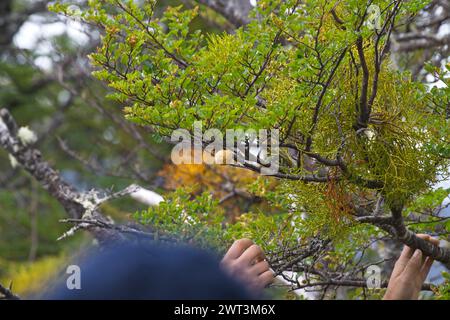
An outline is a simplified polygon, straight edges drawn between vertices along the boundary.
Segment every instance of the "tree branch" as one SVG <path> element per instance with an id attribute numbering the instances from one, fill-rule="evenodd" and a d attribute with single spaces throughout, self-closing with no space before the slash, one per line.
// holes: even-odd
<path id="1" fill-rule="evenodd" d="M 16 296 L 11 290 L 12 284 L 12 282 L 9 288 L 7 288 L 5 287 L 0 284 L 0 294 L 3 296 L 1 297 L 0 295 L 0 300 L 20 300 L 20 298 L 17 294 Z"/>
<path id="2" fill-rule="evenodd" d="M 132 193 L 136 186 L 132 186 L 122 191 L 105 195 L 98 191 L 94 190 L 84 193 L 77 191 L 75 187 L 69 184 L 62 179 L 57 171 L 51 167 L 49 163 L 43 160 L 40 151 L 34 148 L 33 145 L 18 136 L 17 124 L 7 109 L 0 109 L 0 145 L 33 177 L 61 204 L 71 219 L 91 219 L 96 221 L 96 224 L 83 225 L 75 229 L 87 229 L 101 242 L 112 241 L 117 240 L 121 241 L 126 239 L 124 234 L 132 234 L 137 235 L 142 232 L 136 229 L 134 233 L 131 232 L 131 228 L 112 227 L 113 223 L 102 215 L 98 210 L 99 206 L 106 201 Z M 69 233 L 74 232 L 74 230 L 69 230 Z"/>
<path id="3" fill-rule="evenodd" d="M 418 249 L 422 251 L 424 255 L 431 257 L 435 260 L 443 263 L 448 268 L 450 268 L 450 249 L 440 247 L 433 244 L 418 237 L 415 233 L 411 231 L 405 226 L 403 216 L 402 217 L 403 206 L 394 205 L 390 208 L 392 215 L 391 217 L 375 217 L 362 208 L 355 208 L 356 220 L 361 223 L 369 223 L 378 227 L 386 232 L 395 239 L 415 250 Z"/>
<path id="4" fill-rule="evenodd" d="M 363 279 L 329 279 L 321 281 L 313 282 L 309 282 L 305 284 L 302 284 L 296 287 L 295 290 L 300 289 L 319 287 L 332 286 L 347 287 L 351 287 L 368 288 L 367 284 L 367 280 Z M 421 290 L 424 291 L 432 291 L 432 284 L 428 283 L 423 283 Z M 380 286 L 380 288 L 388 288 L 388 281 L 383 281 Z"/>

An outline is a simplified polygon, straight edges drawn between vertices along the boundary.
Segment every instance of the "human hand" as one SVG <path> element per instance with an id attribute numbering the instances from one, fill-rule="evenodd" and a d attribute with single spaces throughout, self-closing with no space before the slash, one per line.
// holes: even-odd
<path id="1" fill-rule="evenodd" d="M 270 268 L 269 264 L 265 259 L 265 254 L 261 248 L 248 239 L 241 239 L 236 241 L 235 241 L 223 258 L 221 264 L 224 269 L 232 276 L 236 278 L 248 286 L 250 290 L 258 292 L 274 281 L 274 273 Z"/>
<path id="2" fill-rule="evenodd" d="M 407 246 L 405 246 L 399 258 L 396 263 L 390 279 L 386 293 L 383 299 L 386 300 L 414 300 L 418 299 L 421 288 L 430 270 L 433 263 L 433 258 L 423 256 L 422 251 L 418 249 L 414 251 L 414 250 Z M 435 245 L 439 246 L 439 240 L 432 238 L 429 235 L 423 234 L 416 235 L 420 238 L 430 242 Z"/>

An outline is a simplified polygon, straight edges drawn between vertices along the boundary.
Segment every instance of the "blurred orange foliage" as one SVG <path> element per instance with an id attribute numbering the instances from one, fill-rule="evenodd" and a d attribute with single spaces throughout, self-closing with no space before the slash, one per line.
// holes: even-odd
<path id="1" fill-rule="evenodd" d="M 239 168 L 221 165 L 206 165 L 186 164 L 178 165 L 168 164 L 157 174 L 165 179 L 164 187 L 169 190 L 174 190 L 181 187 L 187 187 L 192 188 L 192 196 L 207 192 L 211 193 L 214 197 L 220 201 L 220 205 L 225 208 L 228 216 L 233 218 L 246 211 L 254 204 L 258 203 L 262 200 L 247 191 L 247 186 L 255 181 L 260 176 L 256 173 L 246 169 Z"/>

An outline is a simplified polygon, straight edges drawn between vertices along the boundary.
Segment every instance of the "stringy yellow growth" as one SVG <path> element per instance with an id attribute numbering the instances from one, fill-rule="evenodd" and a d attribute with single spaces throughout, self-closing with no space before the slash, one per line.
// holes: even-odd
<path id="1" fill-rule="evenodd" d="M 148 1 L 141 8 L 134 1 L 90 0 L 91 9 L 76 15 L 105 29 L 102 45 L 90 57 L 97 70 L 94 74 L 116 91 L 111 98 L 126 104 L 125 115 L 129 120 L 151 127 L 160 137 L 166 137 L 179 128 L 191 130 L 194 121 L 202 121 L 204 129 L 216 128 L 222 131 L 235 128 L 278 129 L 283 143 L 299 149 L 298 159 L 287 147 L 281 150 L 281 173 L 300 176 L 319 175 L 329 179 L 324 183 L 285 182 L 275 197 L 287 199 L 293 195 L 298 205 L 293 211 L 300 215 L 307 212 L 311 228 L 337 234 L 341 225 L 346 225 L 353 206 L 360 202 L 373 200 L 376 194 L 383 195 L 388 205 L 395 202 L 405 205 L 430 187 L 440 172 L 448 168 L 448 160 L 434 147 L 448 140 L 444 130 L 434 130 L 448 126 L 439 106 L 432 105 L 429 98 L 437 92 L 428 92 L 423 85 L 413 82 L 408 74 L 397 71 L 390 63 L 389 55 L 384 55 L 377 83 L 374 87 L 376 52 L 380 55 L 388 40 L 387 28 L 379 39 L 365 16 L 367 1 L 291 0 L 259 0 L 251 23 L 231 34 L 203 34 L 198 30 L 192 30 L 192 22 L 198 15 L 198 9 L 188 10 L 182 7 L 169 8 L 159 17 L 155 11 L 155 1 Z M 358 121 L 361 113 L 359 101 L 362 95 L 364 59 L 369 72 L 367 95 L 368 104 L 376 86 L 377 88 L 369 120 L 361 125 Z M 412 0 L 403 3 L 396 15 L 398 24 L 425 6 L 425 0 Z M 334 161 L 341 156 L 346 168 L 310 163 L 308 151 Z M 396 3 L 388 0 L 378 0 L 373 3 L 380 7 L 382 23 L 386 22 Z M 367 187 L 366 181 L 375 182 L 383 187 Z M 55 8 L 70 15 L 66 7 L 60 5 Z"/>

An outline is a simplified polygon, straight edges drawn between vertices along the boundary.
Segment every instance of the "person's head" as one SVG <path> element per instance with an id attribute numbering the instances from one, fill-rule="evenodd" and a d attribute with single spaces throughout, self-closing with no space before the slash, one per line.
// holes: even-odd
<path id="1" fill-rule="evenodd" d="M 50 299 L 172 299 L 178 300 L 205 299 L 251 299 L 252 297 L 241 285 L 222 271 L 217 260 L 213 257 L 204 252 L 186 247 L 127 244 L 123 245 L 111 246 L 103 250 L 96 249 L 87 254 L 79 264 L 81 276 L 81 289 L 69 289 L 64 278 L 45 298 Z"/>

